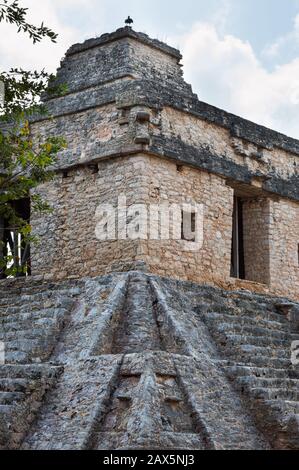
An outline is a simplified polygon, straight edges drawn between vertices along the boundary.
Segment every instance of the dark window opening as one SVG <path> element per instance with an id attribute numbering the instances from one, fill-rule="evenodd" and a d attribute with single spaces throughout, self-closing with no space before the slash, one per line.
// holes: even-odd
<path id="1" fill-rule="evenodd" d="M 231 277 L 242 279 L 245 279 L 245 274 L 244 251 L 244 242 L 243 219 L 243 203 L 241 198 L 234 196 L 233 219 L 232 239 L 231 258 Z"/>
<path id="2" fill-rule="evenodd" d="M 194 212 L 189 212 L 181 211 L 181 239 L 184 240 L 188 241 L 195 242 L 196 219 L 196 213 Z"/>
<path id="3" fill-rule="evenodd" d="M 98 172 L 98 165 L 89 165 L 89 169 L 91 172 L 91 174 L 97 174 Z"/>
<path id="4" fill-rule="evenodd" d="M 7 278 L 7 269 L 10 268 L 15 271 L 15 276 L 18 277 L 29 275 L 31 274 L 30 253 L 30 245 L 28 241 L 25 241 L 24 236 L 14 227 L 9 224 L 8 221 L 0 218 L 0 259 L 6 259 L 6 256 L 10 258 L 4 267 L 0 266 L 0 278 Z M 30 198 L 25 198 L 20 200 L 19 200 L 12 203 L 15 210 L 19 217 L 28 222 L 30 221 Z"/>

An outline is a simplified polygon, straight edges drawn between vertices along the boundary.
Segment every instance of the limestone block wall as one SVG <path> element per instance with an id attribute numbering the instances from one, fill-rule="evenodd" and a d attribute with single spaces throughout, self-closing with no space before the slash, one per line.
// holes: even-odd
<path id="1" fill-rule="evenodd" d="M 270 256 L 270 279 L 271 285 L 275 287 L 278 293 L 284 295 L 285 292 L 289 293 L 299 299 L 299 255 L 298 251 L 299 247 L 299 204 L 288 200 L 281 199 L 280 201 L 271 201 L 270 206 L 270 227 L 269 234 Z"/>
<path id="2" fill-rule="evenodd" d="M 101 241 L 97 240 L 95 232 L 96 224 L 95 216 L 98 205 L 108 203 L 117 204 L 117 194 L 126 191 L 128 203 L 135 202 L 139 185 L 140 175 L 134 166 L 133 158 L 118 160 L 104 161 L 99 164 L 99 170 L 96 174 L 89 167 L 81 167 L 71 170 L 67 173 L 58 173 L 54 180 L 39 187 L 38 191 L 47 198 L 48 202 L 54 209 L 52 213 L 41 217 L 36 214 L 32 217 L 33 232 L 39 236 L 40 244 L 32 247 L 32 268 L 33 274 L 42 274 L 47 278 L 61 279 L 68 277 L 80 277 L 88 275 L 100 275 L 113 270 L 113 265 L 122 259 L 122 266 L 132 267 L 137 254 L 138 241 L 120 240 Z"/>
<path id="3" fill-rule="evenodd" d="M 67 84 L 68 91 L 72 91 L 96 85 L 102 82 L 114 79 L 117 73 L 121 76 L 128 74 L 129 70 L 128 51 L 128 42 L 125 38 L 119 41 L 108 44 L 102 47 L 91 48 L 82 52 L 79 51 L 71 55 L 67 54 L 65 59 L 62 61 L 61 66 L 58 70 L 58 77 L 57 82 Z"/>
<path id="4" fill-rule="evenodd" d="M 33 231 L 40 236 L 40 244 L 32 248 L 32 266 L 33 274 L 42 274 L 56 279 L 73 276 L 98 275 L 115 270 L 125 270 L 146 265 L 148 269 L 162 275 L 192 280 L 219 278 L 228 278 L 230 267 L 230 252 L 232 221 L 232 207 L 233 190 L 225 184 L 225 180 L 217 176 L 186 167 L 178 168 L 175 163 L 146 155 L 139 155 L 123 158 L 106 160 L 99 163 L 97 174 L 90 169 L 81 167 L 56 176 L 55 180 L 40 186 L 39 191 L 45 194 L 54 211 L 50 214 L 41 218 L 35 215 L 32 221 Z M 181 248 L 185 242 L 178 240 L 121 240 L 99 241 L 95 233 L 96 222 L 95 215 L 99 204 L 112 204 L 115 208 L 120 194 L 126 195 L 128 208 L 131 204 L 144 203 L 148 209 L 150 204 L 193 202 L 204 205 L 204 227 L 203 247 L 196 251 L 185 251 Z"/>
<path id="5" fill-rule="evenodd" d="M 161 51 L 156 50 L 130 38 L 129 43 L 129 47 L 131 59 L 131 66 L 134 68 L 135 76 L 141 77 L 147 79 L 163 80 L 164 84 L 168 82 L 170 86 L 178 87 L 178 86 L 190 92 L 191 88 L 182 78 L 183 74 L 182 68 L 179 65 L 179 58 L 174 56 L 167 55 Z"/>
<path id="6" fill-rule="evenodd" d="M 182 80 L 182 70 L 179 64 L 181 57 L 179 51 L 157 41 L 141 35 L 136 38 L 133 31 L 121 30 L 114 37 L 110 37 L 111 41 L 107 42 L 104 37 L 93 39 L 82 44 L 75 44 L 67 51 L 66 56 L 61 63 L 57 76 L 57 83 L 67 84 L 69 92 L 94 86 L 127 76 L 166 81 L 177 87 L 179 85 L 189 91 L 191 87 Z"/>
<path id="7" fill-rule="evenodd" d="M 33 232 L 41 236 L 40 246 L 32 246 L 32 272 L 51 278 L 93 276 L 116 270 L 147 269 L 159 275 L 198 282 L 207 281 L 225 287 L 229 285 L 279 293 L 299 298 L 298 247 L 298 209 L 299 145 L 298 141 L 238 117 L 200 101 L 183 78 L 180 52 L 131 28 L 122 28 L 116 32 L 73 45 L 67 52 L 57 75 L 57 82 L 68 86 L 65 96 L 45 97 L 49 116 L 32 116 L 32 135 L 35 140 L 50 135 L 60 135 L 66 138 L 68 145 L 58 158 L 55 179 L 38 188 L 53 207 L 53 213 L 42 217 L 34 215 L 32 219 Z M 204 205 L 203 246 L 196 250 L 185 250 L 185 241 L 170 239 L 122 239 L 98 240 L 95 231 L 97 206 L 106 203 L 116 207 L 119 194 L 124 194 L 131 210 L 133 204 L 157 205 L 188 202 Z M 246 198 L 244 205 L 244 245 L 246 282 L 230 279 L 233 200 L 234 190 Z M 128 228 L 140 224 L 131 212 Z"/>
<path id="8" fill-rule="evenodd" d="M 173 139 L 179 138 L 183 142 L 196 148 L 207 148 L 215 155 L 222 159 L 224 164 L 225 160 L 229 160 L 234 164 L 245 166 L 250 172 L 270 178 L 279 176 L 284 179 L 292 178 L 298 174 L 299 160 L 299 156 L 271 146 L 270 142 L 267 148 L 231 135 L 229 130 L 202 119 L 169 107 L 164 107 L 161 113 L 161 128 L 153 128 L 154 135 L 159 135 L 160 133 L 165 137 Z"/>
<path id="9" fill-rule="evenodd" d="M 226 184 L 226 180 L 216 175 L 153 156 L 140 154 L 103 160 L 98 163 L 98 169 L 81 166 L 63 173 L 58 173 L 53 181 L 48 182 L 39 188 L 53 207 L 53 213 L 41 217 L 34 215 L 32 220 L 33 232 L 40 236 L 40 245 L 32 247 L 32 274 L 41 274 L 48 278 L 59 279 L 63 278 L 101 275 L 113 271 L 124 271 L 132 269 L 145 269 L 162 276 L 221 285 L 231 284 L 233 288 L 237 284 L 230 276 L 233 199 L 234 190 Z M 258 283 L 268 284 L 270 291 L 298 299 L 299 285 L 298 250 L 299 207 L 297 203 L 282 199 L 258 198 L 244 201 L 244 243 L 246 279 L 254 284 L 242 282 L 242 286 L 256 291 Z M 187 202 L 203 204 L 203 246 L 199 249 L 187 251 L 183 240 L 163 239 L 154 240 L 149 238 L 150 225 L 149 206 Z M 96 212 L 99 204 L 111 204 L 116 210 L 119 195 L 124 195 L 129 211 L 133 204 L 145 204 L 148 234 L 143 238 L 98 240 L 95 231 L 97 223 Z M 127 219 L 127 227 L 134 227 L 134 214 Z M 136 225 L 140 224 L 140 218 L 136 218 Z"/>
<path id="10" fill-rule="evenodd" d="M 233 190 L 225 184 L 225 180 L 217 176 L 185 166 L 181 167 L 172 162 L 155 157 L 150 157 L 144 163 L 144 172 L 149 200 L 152 204 L 168 201 L 170 204 L 182 201 L 188 201 L 203 204 L 203 245 L 201 249 L 193 251 L 186 250 L 181 241 L 173 240 L 149 240 L 141 243 L 141 247 L 143 258 L 151 271 L 160 275 L 196 281 L 218 281 L 228 278 L 230 271 L 233 199 Z"/>
<path id="11" fill-rule="evenodd" d="M 108 105 L 93 108 L 80 112 L 58 116 L 54 119 L 45 119 L 32 126 L 32 135 L 35 140 L 44 138 L 50 135 L 63 136 L 67 143 L 67 148 L 59 153 L 59 166 L 63 167 L 77 163 L 82 163 L 90 158 L 90 153 L 95 153 L 97 148 L 101 148 L 108 142 L 112 141 L 116 136 L 120 138 L 124 136 L 128 130 L 126 126 L 120 126 L 118 122 L 119 120 L 119 113 L 114 104 L 106 104 Z"/>

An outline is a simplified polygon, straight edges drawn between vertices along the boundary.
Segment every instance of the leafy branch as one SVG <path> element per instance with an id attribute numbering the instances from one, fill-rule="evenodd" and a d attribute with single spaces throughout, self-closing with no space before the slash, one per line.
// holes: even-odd
<path id="1" fill-rule="evenodd" d="M 37 136 L 32 139 L 29 120 L 33 114 L 45 114 L 46 110 L 41 101 L 41 96 L 46 92 L 48 96 L 65 94 L 66 86 L 55 86 L 55 77 L 44 70 L 40 72 L 14 68 L 6 72 L 0 72 L 0 81 L 4 85 L 5 95 L 5 101 L 0 104 L 0 277 L 11 275 L 22 275 L 26 273 L 29 248 L 29 243 L 37 243 L 38 239 L 31 234 L 31 227 L 27 216 L 19 212 L 18 207 L 22 201 L 30 197 L 31 204 L 30 211 L 47 212 L 51 211 L 49 204 L 38 193 L 32 192 L 38 185 L 47 181 L 53 177 L 53 167 L 57 160 L 59 152 L 67 146 L 63 138 L 47 136 L 43 139 Z M 49 38 L 52 42 L 56 42 L 57 34 L 43 24 L 36 26 L 26 21 L 28 9 L 20 6 L 18 1 L 0 0 L 0 24 L 5 21 L 16 26 L 18 31 L 27 34 L 35 44 L 45 38 Z"/>
<path id="2" fill-rule="evenodd" d="M 19 0 L 14 0 L 12 3 L 7 0 L 2 0 L 2 3 L 0 3 L 0 22 L 4 21 L 8 23 L 16 25 L 18 29 L 18 32 L 22 32 L 29 35 L 30 39 L 35 43 L 40 42 L 44 37 L 48 37 L 51 41 L 55 43 L 58 35 L 49 28 L 45 26 L 43 21 L 39 27 L 27 22 L 26 19 L 28 8 L 21 7 L 19 4 Z"/>

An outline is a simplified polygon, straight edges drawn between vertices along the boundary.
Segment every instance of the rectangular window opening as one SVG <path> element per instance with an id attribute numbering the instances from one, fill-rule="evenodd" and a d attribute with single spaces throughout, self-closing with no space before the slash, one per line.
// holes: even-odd
<path id="1" fill-rule="evenodd" d="M 0 267 L 0 278 L 13 277 L 13 276 L 17 277 L 26 276 L 31 274 L 30 251 L 30 245 L 28 241 L 26 241 L 21 233 L 9 224 L 7 220 L 0 219 L 0 239 L 2 243 L 0 245 L 0 258 L 6 260 L 6 256 L 11 258 L 5 265 Z M 13 203 L 15 209 L 19 217 L 29 222 L 30 220 L 30 198 L 23 198 Z M 14 274 L 6 274 L 9 268 L 15 269 L 16 273 Z"/>
<path id="2" fill-rule="evenodd" d="M 187 212 L 182 210 L 181 213 L 181 239 L 186 241 L 195 242 L 196 219 L 196 213 L 194 212 Z"/>
<path id="3" fill-rule="evenodd" d="M 245 274 L 244 251 L 244 242 L 243 219 L 243 203 L 241 197 L 234 196 L 233 215 L 232 243 L 231 254 L 231 277 L 242 279 L 245 279 Z"/>

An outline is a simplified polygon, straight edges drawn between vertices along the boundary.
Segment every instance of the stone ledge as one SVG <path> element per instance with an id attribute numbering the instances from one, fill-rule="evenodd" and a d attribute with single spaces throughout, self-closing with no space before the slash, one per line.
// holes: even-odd
<path id="1" fill-rule="evenodd" d="M 149 147 L 149 152 L 157 155 L 161 155 L 192 166 L 229 178 L 232 178 L 237 181 L 251 185 L 252 178 L 263 177 L 264 175 L 258 171 L 255 173 L 251 172 L 246 165 L 240 165 L 223 156 L 215 155 L 207 148 L 199 148 L 186 144 L 181 139 L 158 137 L 156 136 L 152 138 L 151 144 Z M 299 199 L 299 175 L 293 175 L 289 180 L 285 180 L 274 174 L 269 174 L 262 183 L 261 188 L 269 193 L 274 193 L 298 201 Z"/>
<path id="2" fill-rule="evenodd" d="M 84 111 L 116 101 L 126 103 L 126 106 L 147 106 L 154 109 L 163 109 L 163 107 L 168 106 L 193 115 L 208 122 L 218 125 L 229 130 L 231 136 L 243 139 L 269 151 L 275 147 L 298 156 L 299 156 L 299 140 L 270 129 L 206 103 L 199 100 L 197 96 L 191 92 L 187 94 L 179 90 L 179 86 L 175 91 L 155 82 L 151 80 L 139 79 L 121 82 L 115 85 L 113 82 L 106 87 L 98 86 L 92 87 L 93 94 L 90 89 L 86 90 L 77 90 L 67 95 L 69 98 L 69 108 L 63 108 L 59 112 L 59 106 L 55 106 L 55 102 L 62 99 L 64 97 L 54 97 L 47 102 L 50 110 L 50 114 L 49 118 L 36 116 L 30 119 L 34 122 L 45 120 L 60 116 Z M 84 97 L 84 93 L 88 93 L 89 96 Z"/>

